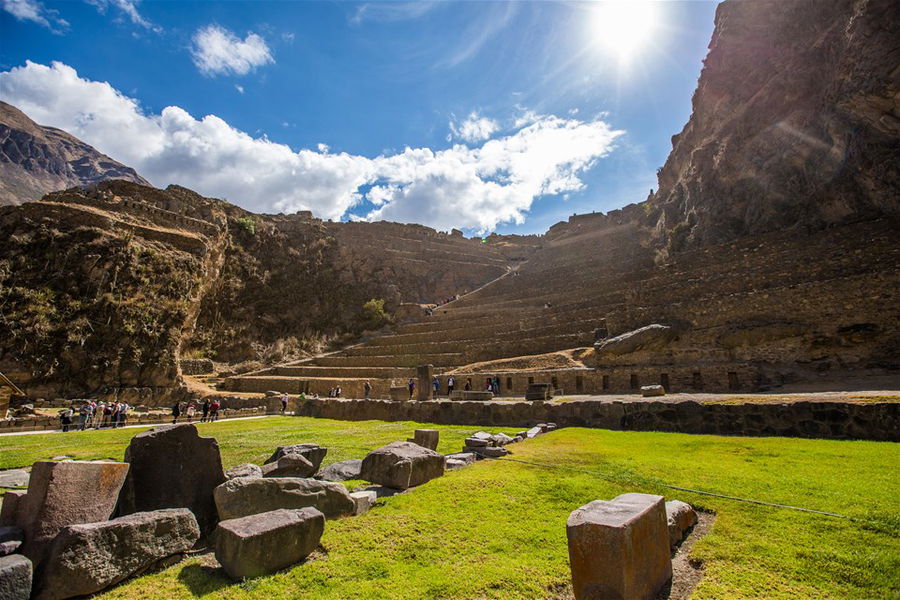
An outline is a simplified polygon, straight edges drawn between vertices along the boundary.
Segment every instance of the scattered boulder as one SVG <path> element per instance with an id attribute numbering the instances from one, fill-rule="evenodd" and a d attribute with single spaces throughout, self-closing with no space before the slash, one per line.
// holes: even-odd
<path id="1" fill-rule="evenodd" d="M 35 408 L 33 404 L 25 404 L 18 407 L 17 412 L 18 415 L 31 415 L 35 414 Z"/>
<path id="2" fill-rule="evenodd" d="M 355 504 L 343 484 L 295 477 L 274 477 L 272 478 L 237 478 L 226 482 L 215 489 L 214 496 L 219 515 L 222 520 L 234 519 L 282 508 L 291 509 L 313 507 L 319 510 L 329 519 L 353 514 Z"/>
<path id="3" fill-rule="evenodd" d="M 491 444 L 489 439 L 485 439 L 473 437 L 465 439 L 464 443 L 466 447 L 473 448 L 480 448 L 487 447 Z"/>
<path id="4" fill-rule="evenodd" d="M 29 474 L 27 470 L 23 469 L 10 469 L 8 470 L 0 471 L 0 487 L 5 488 L 11 488 L 27 486 L 29 479 Z"/>
<path id="5" fill-rule="evenodd" d="M 558 427 L 556 423 L 547 423 L 545 428 L 544 431 L 547 432 L 553 431 L 557 429 Z"/>
<path id="6" fill-rule="evenodd" d="M 287 446 L 279 446 L 270 458 L 265 461 L 266 464 L 275 462 L 282 457 L 288 454 L 300 454 L 315 466 L 317 471 L 327 453 L 327 448 L 324 448 L 314 443 L 304 443 Z"/>
<path id="7" fill-rule="evenodd" d="M 324 531 L 325 517 L 321 511 L 311 507 L 299 509 L 278 509 L 220 522 L 216 531 L 215 556 L 229 576 L 235 579 L 250 578 L 272 573 L 302 561 L 317 547 Z"/>
<path id="8" fill-rule="evenodd" d="M 525 432 L 525 439 L 531 439 L 539 435 L 544 432 L 540 426 L 535 426 L 537 427 L 533 427 Z"/>
<path id="9" fill-rule="evenodd" d="M 641 350 L 661 349 L 678 337 L 678 331 L 670 326 L 658 324 L 652 324 L 647 326 L 595 343 L 595 351 L 598 359 L 620 356 Z"/>
<path id="10" fill-rule="evenodd" d="M 449 461 L 455 461 L 463 463 L 461 466 L 472 464 L 476 461 L 476 454 L 471 452 L 462 452 L 460 453 L 452 454 L 445 456 L 449 466 L 450 466 Z"/>
<path id="11" fill-rule="evenodd" d="M 378 496 L 376 491 L 368 490 L 350 493 L 350 495 L 355 504 L 354 515 L 358 516 L 367 513 L 375 504 Z"/>
<path id="12" fill-rule="evenodd" d="M 503 446 L 513 441 L 513 438 L 501 432 L 497 434 L 490 436 L 490 440 L 497 446 Z"/>
<path id="13" fill-rule="evenodd" d="M 225 476 L 227 480 L 243 477 L 263 477 L 263 471 L 259 466 L 252 463 L 242 463 L 225 471 Z"/>
<path id="14" fill-rule="evenodd" d="M 272 390 L 269 390 L 264 393 L 266 397 L 271 397 L 280 396 L 283 394 L 280 392 Z"/>
<path id="15" fill-rule="evenodd" d="M 417 429 L 414 433 L 414 438 L 406 440 L 415 443 L 431 450 L 436 450 L 439 439 L 439 431 L 431 429 Z"/>
<path id="16" fill-rule="evenodd" d="M 133 437 L 125 453 L 125 461 L 131 465 L 120 500 L 119 512 L 123 515 L 166 508 L 189 508 L 196 517 L 202 534 L 211 533 L 218 519 L 212 491 L 225 481 L 218 443 L 214 438 L 200 437 L 194 424 L 180 424 L 156 427 Z"/>
<path id="17" fill-rule="evenodd" d="M 290 453 L 284 455 L 274 462 L 264 464 L 261 469 L 264 477 L 311 477 L 316 471 L 316 467 L 300 453 Z"/>
<path id="18" fill-rule="evenodd" d="M 137 513 L 107 521 L 75 525 L 64 528 L 54 540 L 47 557 L 47 568 L 42 569 L 35 586 L 38 600 L 56 600 L 95 593 L 117 583 L 167 557 L 190 550 L 200 537 L 200 530 L 193 514 L 186 507 Z"/>
<path id="19" fill-rule="evenodd" d="M 477 454 L 479 454 L 484 457 L 493 458 L 497 458 L 508 455 L 509 451 L 504 448 L 500 447 L 487 447 L 475 449 Z"/>
<path id="20" fill-rule="evenodd" d="M 351 460 L 342 461 L 330 464 L 321 470 L 315 478 L 327 481 L 337 482 L 358 479 L 360 479 L 360 474 L 362 463 L 362 459 L 349 459 Z"/>
<path id="21" fill-rule="evenodd" d="M 593 600 L 611 598 L 653 599 L 672 577 L 672 567 L 669 549 L 669 540 L 663 496 L 627 492 L 610 501 L 595 500 L 570 513 L 566 527 L 574 596 L 578 600 Z"/>
<path id="22" fill-rule="evenodd" d="M 486 432 L 482 431 L 478 431 L 469 438 L 474 439 L 483 440 L 487 442 L 490 442 L 492 438 L 492 435 Z"/>
<path id="23" fill-rule="evenodd" d="M 20 528 L 16 526 L 0 526 L 0 556 L 5 556 L 16 552 L 24 540 L 24 531 Z"/>
<path id="24" fill-rule="evenodd" d="M 0 557 L 0 597 L 4 600 L 27 600 L 31 597 L 33 571 L 32 562 L 20 553 Z"/>
<path id="25" fill-rule="evenodd" d="M 692 507 L 688 504 L 684 502 L 675 500 L 665 502 L 665 508 L 669 533 L 669 540 L 671 548 L 673 548 L 682 542 L 686 534 L 698 521 L 698 516 Z"/>
<path id="26" fill-rule="evenodd" d="M 444 475 L 445 459 L 441 454 L 413 443 L 397 441 L 369 453 L 363 461 L 361 471 L 361 479 L 389 487 L 404 490 L 424 483 L 432 479 Z"/>
<path id="27" fill-rule="evenodd" d="M 51 542 L 62 528 L 70 525 L 107 520 L 113 513 L 129 467 L 126 463 L 69 461 L 63 462 L 40 461 L 33 464 L 27 493 L 15 502 L 16 524 L 25 531 L 25 542 L 22 546 L 22 553 L 32 560 L 36 569 L 40 571 L 42 560 Z"/>
<path id="28" fill-rule="evenodd" d="M 651 385 L 645 385 L 640 387 L 641 395 L 644 397 L 649 397 L 664 396 L 666 392 L 663 386 L 658 384 Z"/>

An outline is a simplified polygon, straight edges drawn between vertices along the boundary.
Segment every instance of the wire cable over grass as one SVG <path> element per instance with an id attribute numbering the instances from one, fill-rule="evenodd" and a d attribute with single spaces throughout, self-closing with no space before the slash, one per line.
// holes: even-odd
<path id="1" fill-rule="evenodd" d="M 620 484 L 624 483 L 658 487 L 737 501 L 772 507 L 779 508 L 861 522 L 866 522 L 866 520 L 845 515 L 812 509 L 781 504 L 699 490 L 671 485 L 649 479 L 641 481 L 584 469 L 555 465 L 551 465 L 507 457 L 490 457 L 475 451 L 479 457 L 499 461 L 511 461 L 533 466 L 555 470 L 570 471 L 582 473 Z"/>

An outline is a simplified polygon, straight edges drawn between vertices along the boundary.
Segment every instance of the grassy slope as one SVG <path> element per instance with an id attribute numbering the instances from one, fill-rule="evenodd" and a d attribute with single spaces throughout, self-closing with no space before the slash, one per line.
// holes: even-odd
<path id="1" fill-rule="evenodd" d="M 329 522 L 322 543 L 328 553 L 283 573 L 235 584 L 196 558 L 114 589 L 103 598 L 377 598 L 545 598 L 568 578 L 564 521 L 571 510 L 595 498 L 609 498 L 625 491 L 660 492 L 718 512 L 713 532 L 697 544 L 692 556 L 705 563 L 705 576 L 695 594 L 695 598 L 900 598 L 900 503 L 897 499 L 900 446 L 888 443 L 704 436 L 675 434 L 619 432 L 570 428 L 513 447 L 515 458 L 605 473 L 606 479 L 574 471 L 550 470 L 514 462 L 490 461 L 451 473 L 420 488 L 389 499 L 366 516 Z M 308 441 L 354 448 L 330 450 L 326 462 L 365 455 L 365 449 L 408 435 L 415 423 L 345 422 L 297 418 L 282 418 L 204 425 L 202 430 L 219 438 L 226 466 L 264 459 L 278 443 Z M 83 458 L 121 455 L 134 429 L 98 433 L 3 437 L 0 441 L 0 466 L 19 466 L 37 458 L 66 454 Z M 661 482 L 835 512 L 867 519 L 860 523 L 679 492 L 667 492 L 657 484 Z M 470 428 L 437 426 L 442 432 L 441 452 L 456 451 Z"/>

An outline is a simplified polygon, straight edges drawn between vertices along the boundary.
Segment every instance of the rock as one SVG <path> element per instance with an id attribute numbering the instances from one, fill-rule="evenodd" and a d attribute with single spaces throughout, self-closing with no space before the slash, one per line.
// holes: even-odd
<path id="1" fill-rule="evenodd" d="M 133 412 L 138 413 L 148 413 L 150 412 L 150 408 L 148 406 L 144 405 L 140 405 L 135 407 L 134 406 Z"/>
<path id="2" fill-rule="evenodd" d="M 526 436 L 516 435 L 513 439 L 511 443 L 518 443 L 524 440 Z"/>
<path id="3" fill-rule="evenodd" d="M 27 485 L 29 480 L 29 472 L 23 469 L 8 469 L 10 470 L 0 471 L 0 488 L 6 488 L 23 487 Z"/>
<path id="4" fill-rule="evenodd" d="M 544 401 L 552 399 L 554 391 L 552 384 L 548 383 L 534 383 L 528 385 L 525 395 L 525 400 L 530 401 Z"/>
<path id="5" fill-rule="evenodd" d="M 374 505 L 377 499 L 377 492 L 369 490 L 365 491 L 352 492 L 350 495 L 355 504 L 354 515 L 358 516 L 367 513 Z"/>
<path id="6" fill-rule="evenodd" d="M 199 437 L 196 426 L 192 424 L 160 426 L 138 434 L 133 437 L 125 453 L 125 461 L 132 465 L 122 491 L 119 513 L 125 515 L 141 511 L 151 511 L 166 508 L 188 508 L 194 513 L 202 534 L 211 533 L 218 519 L 212 491 L 225 481 L 218 443 L 214 438 Z"/>
<path id="7" fill-rule="evenodd" d="M 698 516 L 692 507 L 688 504 L 684 502 L 675 500 L 665 502 L 665 508 L 669 533 L 669 538 L 670 546 L 673 548 L 682 542 L 687 531 L 695 525 L 698 521 Z"/>
<path id="8" fill-rule="evenodd" d="M 663 497 L 654 495 L 635 493 L 621 494 L 611 501 L 595 500 L 570 513 L 566 526 L 574 595 L 577 600 L 595 600 L 611 598 L 655 599 L 659 590 L 672 578 L 672 568 L 669 550 L 669 538 Z"/>
<path id="9" fill-rule="evenodd" d="M 476 457 L 475 453 L 469 452 L 463 452 L 445 456 L 445 459 L 449 461 L 452 460 L 459 461 L 467 465 L 472 464 L 476 461 Z"/>
<path id="10" fill-rule="evenodd" d="M 300 454 L 313 464 L 317 471 L 327 453 L 327 448 L 324 448 L 314 443 L 303 443 L 292 445 L 278 447 L 271 457 L 265 461 L 265 464 L 275 462 L 284 455 L 294 453 Z"/>
<path id="11" fill-rule="evenodd" d="M 214 496 L 220 518 L 224 520 L 238 518 L 283 508 L 290 509 L 313 507 L 319 510 L 329 519 L 352 514 L 355 504 L 343 484 L 310 479 L 289 477 L 280 478 L 239 478 L 230 480 L 216 488 Z"/>
<path id="12" fill-rule="evenodd" d="M 542 428 L 538 426 L 532 428 L 527 431 L 525 436 L 527 439 L 531 439 L 544 432 L 543 431 Z"/>
<path id="13" fill-rule="evenodd" d="M 2 505 L 0 505 L 0 526 L 17 525 L 17 511 L 19 503 L 26 493 L 26 491 L 13 490 L 5 492 L 3 497 Z"/>
<path id="14" fill-rule="evenodd" d="M 545 431 L 547 432 L 556 430 L 558 427 L 556 423 L 547 423 L 546 426 Z"/>
<path id="15" fill-rule="evenodd" d="M 501 432 L 502 433 L 495 434 L 490 437 L 491 441 L 497 446 L 503 446 L 513 441 L 513 438 Z"/>
<path id="16" fill-rule="evenodd" d="M 243 463 L 225 471 L 225 476 L 227 480 L 243 477 L 263 477 L 263 471 L 259 466 L 252 463 Z"/>
<path id="17" fill-rule="evenodd" d="M 523 440 L 527 438 L 528 436 L 528 430 L 524 430 L 526 431 L 521 431 L 516 434 L 516 438 L 517 436 Z"/>
<path id="18" fill-rule="evenodd" d="M 12 554 L 17 553 L 22 544 L 22 541 L 12 540 L 4 542 L 0 542 L 0 556 L 6 556 Z"/>
<path id="19" fill-rule="evenodd" d="M 498 458 L 509 454 L 509 451 L 504 448 L 500 447 L 488 447 L 476 449 L 478 453 L 485 457 L 492 458 Z"/>
<path id="20" fill-rule="evenodd" d="M 20 528 L 16 526 L 0 526 L 0 556 L 5 556 L 16 552 L 24 540 L 24 531 Z"/>
<path id="21" fill-rule="evenodd" d="M 663 386 L 658 384 L 654 384 L 652 385 L 645 385 L 640 387 L 641 395 L 644 397 L 648 397 L 663 396 L 666 394 L 665 390 Z"/>
<path id="22" fill-rule="evenodd" d="M 547 430 L 547 423 L 539 423 L 535 425 L 535 428 L 539 429 L 541 433 L 545 433 Z"/>
<path id="23" fill-rule="evenodd" d="M 31 561 L 20 553 L 0 557 L 0 597 L 4 600 L 28 600 L 31 595 L 33 570 Z"/>
<path id="24" fill-rule="evenodd" d="M 330 464 L 321 470 L 316 476 L 317 479 L 336 482 L 359 479 L 362 463 L 362 459 L 349 459 L 351 460 L 342 461 Z"/>
<path id="25" fill-rule="evenodd" d="M 647 326 L 628 332 L 612 338 L 608 338 L 594 345 L 597 358 L 601 360 L 610 357 L 615 357 L 641 350 L 661 349 L 679 336 L 676 329 L 670 326 L 658 324 L 652 324 Z"/>
<path id="26" fill-rule="evenodd" d="M 325 517 L 321 511 L 311 507 L 299 509 L 278 509 L 220 522 L 216 531 L 215 556 L 228 575 L 234 579 L 251 578 L 275 572 L 302 561 L 317 547 L 324 531 Z"/>
<path id="27" fill-rule="evenodd" d="M 439 431 L 431 429 L 416 429 L 414 435 L 413 442 L 421 446 L 432 450 L 436 450 L 439 440 Z"/>
<path id="28" fill-rule="evenodd" d="M 468 447 L 473 448 L 488 447 L 490 444 L 490 440 L 479 438 L 472 437 L 465 439 L 464 443 Z"/>
<path id="29" fill-rule="evenodd" d="M 445 462 L 445 469 L 454 469 L 464 467 L 470 464 L 460 460 L 447 458 Z"/>
<path id="30" fill-rule="evenodd" d="M 478 431 L 469 438 L 472 439 L 476 439 L 485 441 L 490 442 L 492 438 L 492 435 L 486 432 L 482 431 Z"/>
<path id="31" fill-rule="evenodd" d="M 25 404 L 20 406 L 17 410 L 18 414 L 25 415 L 31 415 L 35 414 L 35 409 L 33 404 Z"/>
<path id="32" fill-rule="evenodd" d="M 281 392 L 276 391 L 272 390 L 269 390 L 265 392 L 265 396 L 268 397 L 282 396 Z"/>
<path id="33" fill-rule="evenodd" d="M 261 469 L 264 477 L 311 477 L 316 471 L 316 467 L 302 455 L 298 453 L 289 453 L 281 457 L 275 462 L 264 464 Z"/>
<path id="34" fill-rule="evenodd" d="M 113 514 L 129 468 L 126 463 L 112 462 L 87 462 L 77 461 L 57 462 L 41 461 L 33 464 L 27 493 L 16 502 L 16 524 L 25 531 L 25 542 L 22 546 L 22 553 L 32 560 L 36 570 L 40 571 L 43 557 L 53 538 L 66 526 L 106 520 Z"/>
<path id="35" fill-rule="evenodd" d="M 444 475 L 445 461 L 442 455 L 413 443 L 405 442 L 394 442 L 369 453 L 363 461 L 361 471 L 361 478 L 367 481 L 402 490 L 422 484 L 432 479 Z"/>
<path id="36" fill-rule="evenodd" d="M 190 550 L 200 537 L 200 530 L 193 514 L 186 507 L 136 513 L 107 521 L 68 526 L 62 530 L 53 542 L 48 553 L 47 568 L 43 569 L 36 582 L 37 600 L 56 600 L 95 593 L 117 583 L 167 557 Z"/>

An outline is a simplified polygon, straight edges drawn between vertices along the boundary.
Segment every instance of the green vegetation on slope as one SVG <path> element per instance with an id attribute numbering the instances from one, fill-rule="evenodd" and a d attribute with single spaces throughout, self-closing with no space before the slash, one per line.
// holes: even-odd
<path id="1" fill-rule="evenodd" d="M 551 469 L 502 460 L 481 462 L 389 499 L 365 516 L 329 522 L 322 540 L 325 551 L 289 571 L 241 583 L 229 582 L 220 571 L 195 558 L 111 590 L 103 598 L 288 598 L 333 599 L 358 598 L 549 598 L 568 578 L 565 520 L 571 510 L 591 500 L 630 491 L 661 493 L 718 513 L 712 532 L 695 546 L 692 557 L 704 563 L 705 574 L 694 598 L 900 598 L 900 503 L 897 499 L 900 446 L 888 443 L 707 436 L 567 428 L 512 447 L 514 458 L 560 467 Z M 325 462 L 364 456 L 365 450 L 410 434 L 416 423 L 346 422 L 300 418 L 271 418 L 200 426 L 204 434 L 218 437 L 226 467 L 245 461 L 261 461 L 280 443 L 313 441 L 332 447 Z M 38 458 L 66 454 L 83 458 L 121 455 L 133 429 L 95 433 L 0 437 L 0 465 L 20 466 Z M 658 486 L 663 483 L 846 514 L 861 520 L 851 521 L 673 491 Z M 436 426 L 442 432 L 441 452 L 457 451 L 465 435 L 477 428 Z M 602 478 L 568 468 L 603 473 Z"/>

